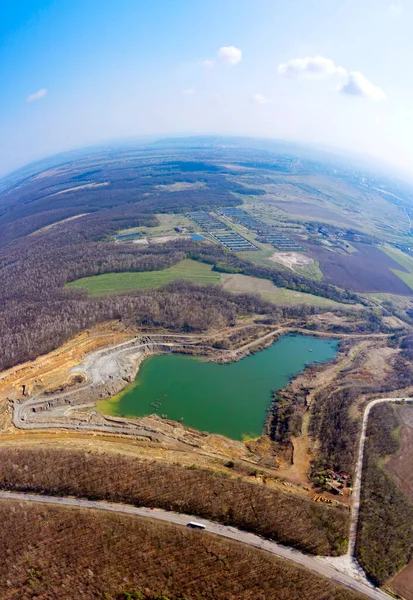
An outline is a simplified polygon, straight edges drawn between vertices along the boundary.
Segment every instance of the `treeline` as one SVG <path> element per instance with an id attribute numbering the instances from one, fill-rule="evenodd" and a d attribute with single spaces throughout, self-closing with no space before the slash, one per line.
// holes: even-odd
<path id="1" fill-rule="evenodd" d="M 140 213 L 134 204 L 90 214 L 78 219 L 57 224 L 51 229 L 16 240 L 5 246 L 0 254 L 0 335 L 3 342 L 0 348 L 0 370 L 49 351 L 86 327 L 105 320 L 114 318 L 138 324 L 155 322 L 174 329 L 197 330 L 205 329 L 211 324 L 230 323 L 234 314 L 242 314 L 246 302 L 239 296 L 217 291 L 203 290 L 182 284 L 171 298 L 169 309 L 164 294 L 170 294 L 170 288 L 165 292 L 154 290 L 93 299 L 80 292 L 63 290 L 65 283 L 84 277 L 110 272 L 159 270 L 171 266 L 186 257 L 212 264 L 215 269 L 268 278 L 280 285 L 299 290 L 328 295 L 337 300 L 353 301 L 354 295 L 323 284 L 319 284 L 285 271 L 255 266 L 218 246 L 185 240 L 143 248 L 135 245 L 122 245 L 109 242 L 107 238 L 122 227 L 144 225 L 148 227 L 156 223 L 155 216 Z M 246 303 L 263 314 L 270 314 L 275 308 L 268 303 L 250 300 Z M 212 298 L 216 305 L 205 308 L 207 300 L 201 302 L 201 296 Z M 227 308 L 229 302 L 233 308 L 230 317 Z"/>
<path id="2" fill-rule="evenodd" d="M 356 457 L 358 436 L 360 429 L 360 419 L 354 417 L 351 409 L 355 404 L 356 400 L 361 397 L 371 398 L 410 386 L 413 380 L 413 371 L 411 362 L 402 355 L 399 355 L 394 364 L 392 373 L 388 380 L 380 384 L 366 384 L 353 382 L 349 386 L 339 379 L 335 384 L 315 394 L 311 407 L 309 433 L 317 441 L 318 449 L 318 458 L 312 463 L 312 476 L 314 483 L 318 483 L 323 477 L 325 469 L 333 468 L 339 471 L 353 472 Z M 343 372 L 344 377 L 350 375 Z"/>
<path id="3" fill-rule="evenodd" d="M 307 399 L 309 391 L 305 386 L 300 389 L 290 386 L 274 394 L 274 400 L 267 423 L 267 430 L 272 440 L 283 446 L 290 446 L 292 436 L 300 435 L 303 415 L 310 408 L 309 432 L 317 448 L 317 458 L 312 461 L 310 477 L 314 485 L 322 487 L 327 472 L 332 469 L 352 474 L 356 457 L 358 436 L 360 429 L 360 420 L 352 410 L 359 398 L 373 398 L 383 394 L 411 386 L 413 379 L 413 371 L 411 359 L 411 336 L 395 336 L 389 341 L 402 349 L 395 361 L 392 372 L 385 382 L 369 384 L 351 377 L 352 372 L 360 367 L 356 359 L 348 369 L 341 371 L 335 381 L 315 394 L 309 407 Z M 309 367 L 310 373 L 320 367 Z M 346 342 L 341 342 L 342 350 Z"/>
<path id="4" fill-rule="evenodd" d="M 397 451 L 399 446 L 398 441 L 394 434 L 401 423 L 395 408 L 387 403 L 373 407 L 370 413 L 367 430 L 362 480 L 360 512 L 356 549 L 357 558 L 371 580 L 377 585 L 382 585 L 408 563 L 413 557 L 413 505 L 394 481 L 382 468 L 383 459 Z"/>
<path id="5" fill-rule="evenodd" d="M 85 453 L 80 451 L 72 451 L 29 449 L 0 449 L 0 487 L 7 490 L 33 491 L 54 495 L 67 495 L 161 508 L 203 517 L 251 531 L 312 554 L 335 555 L 344 553 L 346 548 L 348 517 L 348 511 L 344 508 L 316 504 L 303 496 L 290 495 L 275 489 L 229 477 L 221 473 L 198 468 L 187 468 L 155 462 L 138 461 L 129 457 Z"/>
<path id="6" fill-rule="evenodd" d="M 326 388 L 315 395 L 312 403 L 309 430 L 310 435 L 319 443 L 318 459 L 312 464 L 312 479 L 315 484 L 319 483 L 316 476 L 326 468 L 352 473 L 357 450 L 357 440 L 360 422 L 351 415 L 350 410 L 356 400 L 365 390 L 357 386 L 346 386 L 336 389 Z"/>
<path id="7" fill-rule="evenodd" d="M 139 211 L 143 213 L 166 212 L 179 212 L 240 204 L 234 193 L 251 194 L 262 190 L 252 190 L 243 186 L 230 176 L 228 171 L 217 167 L 215 172 L 204 163 L 195 163 L 195 172 L 185 172 L 184 167 L 189 162 L 171 163 L 159 161 L 153 163 L 140 159 L 131 162 L 108 164 L 79 174 L 75 164 L 69 165 L 61 165 L 61 172 L 53 173 L 49 176 L 31 178 L 22 185 L 14 188 L 2 194 L 0 202 L 9 205 L 0 215 L 0 239 L 2 243 L 29 233 L 51 222 L 58 221 L 63 211 L 71 211 L 74 215 L 112 209 L 130 204 L 139 206 Z M 159 187 L 179 182 L 194 183 L 203 182 L 203 187 L 182 190 L 172 193 Z M 9 227 L 13 222 L 14 228 Z"/>
<path id="8" fill-rule="evenodd" d="M 42 300 L 40 292 L 38 297 L 29 295 L 9 300 L 1 312 L 0 329 L 0 370 L 36 357 L 52 350 L 77 333 L 102 321 L 118 319 L 131 326 L 162 327 L 181 332 L 203 331 L 211 327 L 222 327 L 234 324 L 238 316 L 244 314 L 269 314 L 274 310 L 274 306 L 251 295 L 233 295 L 217 286 L 199 286 L 182 281 L 172 283 L 164 287 L 109 297 L 88 299 L 85 295 L 74 293 L 45 293 Z"/>
<path id="9" fill-rule="evenodd" d="M 171 266 L 186 257 L 205 262 L 222 272 L 240 273 L 271 280 L 278 286 L 322 296 L 341 302 L 353 303 L 361 301 L 356 295 L 327 284 L 307 279 L 285 269 L 261 267 L 240 258 L 217 245 L 186 240 L 143 248 L 133 244 L 123 245 L 110 242 L 111 237 L 122 228 L 157 225 L 156 213 L 198 209 L 239 203 L 233 193 L 240 187 L 225 168 L 202 162 L 190 161 L 164 161 L 147 157 L 140 161 L 95 166 L 81 170 L 74 165 L 68 165 L 49 177 L 35 177 L 3 194 L 4 206 L 9 204 L 0 217 L 0 370 L 50 351 L 83 329 L 108 319 L 116 319 L 135 324 L 155 324 L 181 331 L 201 331 L 212 325 L 229 324 L 240 314 L 258 313 L 271 315 L 275 309 L 272 305 L 249 298 L 182 284 L 176 287 L 91 299 L 81 292 L 64 290 L 64 285 L 79 278 L 111 272 L 160 270 Z M 158 189 L 159 184 L 175 183 L 180 180 L 192 182 L 201 180 L 206 186 L 196 189 L 168 192 Z M 110 184 L 97 188 L 78 189 L 59 194 L 64 189 L 86 184 L 91 181 Z M 77 219 L 57 222 L 80 213 L 89 213 Z M 56 223 L 50 230 L 37 230 L 52 223 Z"/>

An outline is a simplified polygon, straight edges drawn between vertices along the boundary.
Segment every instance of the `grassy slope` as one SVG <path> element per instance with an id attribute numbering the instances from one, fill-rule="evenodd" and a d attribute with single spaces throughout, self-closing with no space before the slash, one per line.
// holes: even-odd
<path id="1" fill-rule="evenodd" d="M 92 296 L 143 289 L 164 285 L 177 279 L 186 279 L 201 284 L 221 283 L 221 274 L 212 270 L 212 265 L 186 259 L 172 267 L 159 271 L 110 273 L 84 278 L 67 284 L 67 287 L 80 288 L 86 289 Z M 265 299 L 275 304 L 292 305 L 304 304 L 325 307 L 337 308 L 343 305 L 325 298 L 281 288 L 274 288 L 274 293 L 260 290 L 260 280 L 268 285 L 268 281 L 248 277 L 254 285 L 242 291 L 249 293 L 258 293 Z M 231 286 L 226 287 L 229 291 L 240 292 L 240 289 L 231 289 Z"/>
<path id="2" fill-rule="evenodd" d="M 0 597 L 9 599 L 76 600 L 124 600 L 128 598 L 184 600 L 281 600 L 362 600 L 362 596 L 288 562 L 254 548 L 248 548 L 235 542 L 185 528 L 141 518 L 59 507 L 30 505 L 16 502 L 3 502 L 0 507 L 0 516 L 3 532 L 0 542 L 1 561 L 0 568 Z"/>
<path id="3" fill-rule="evenodd" d="M 261 297 L 264 299 L 279 305 L 301 305 L 303 304 L 313 306 L 318 306 L 324 308 L 344 308 L 348 309 L 348 305 L 342 304 L 323 297 L 291 290 L 284 288 L 279 288 L 277 293 L 271 293 L 265 292 L 261 293 Z"/>
<path id="4" fill-rule="evenodd" d="M 80 279 L 67 285 L 67 287 L 80 287 L 86 289 L 92 296 L 160 286 L 177 279 L 187 279 L 196 283 L 204 284 L 219 283 L 221 277 L 219 273 L 212 271 L 212 266 L 206 264 L 188 259 L 186 259 L 169 268 L 158 271 L 136 272 L 109 273 Z"/>

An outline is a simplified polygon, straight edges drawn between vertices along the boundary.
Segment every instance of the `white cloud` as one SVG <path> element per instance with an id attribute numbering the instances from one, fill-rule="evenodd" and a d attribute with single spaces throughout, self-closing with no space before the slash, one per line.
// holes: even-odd
<path id="1" fill-rule="evenodd" d="M 207 59 L 202 62 L 203 66 L 207 68 L 213 68 L 215 65 L 215 61 L 210 59 Z"/>
<path id="2" fill-rule="evenodd" d="M 334 76 L 338 76 L 342 82 L 338 88 L 339 93 L 356 96 L 376 101 L 385 100 L 387 97 L 384 91 L 370 81 L 361 73 L 357 71 L 349 71 L 342 67 L 336 65 L 333 60 L 320 56 L 309 57 L 293 59 L 278 66 L 278 74 L 291 78 L 295 77 L 311 79 L 321 79 Z"/>
<path id="3" fill-rule="evenodd" d="M 257 93 L 252 96 L 251 100 L 254 104 L 259 105 L 263 105 L 272 103 L 272 100 L 263 94 Z"/>
<path id="4" fill-rule="evenodd" d="M 26 101 L 29 102 L 35 101 L 43 98 L 47 95 L 48 91 L 45 89 L 41 89 L 36 92 L 27 96 Z"/>
<path id="5" fill-rule="evenodd" d="M 225 46 L 220 48 L 218 52 L 218 56 L 221 62 L 227 66 L 230 67 L 237 65 L 242 59 L 242 52 L 239 48 L 232 46 Z"/>
<path id="6" fill-rule="evenodd" d="M 397 3 L 392 3 L 390 6 L 390 13 L 396 17 L 400 17 L 401 16 L 403 12 L 403 8 L 401 4 Z"/>
<path id="7" fill-rule="evenodd" d="M 348 73 L 348 78 L 346 83 L 339 88 L 340 93 L 366 98 L 375 101 L 386 100 L 387 98 L 386 94 L 381 88 L 375 85 L 365 77 L 362 73 L 355 71 Z"/>
<path id="8" fill-rule="evenodd" d="M 195 89 L 193 88 L 189 88 L 184 90 L 183 91 L 182 93 L 186 95 L 192 95 L 196 93 Z"/>
<path id="9" fill-rule="evenodd" d="M 341 67 L 336 66 L 332 60 L 328 58 L 320 56 L 313 57 L 309 57 L 293 59 L 278 66 L 278 73 L 283 76 L 292 77 L 303 77 L 317 79 L 323 78 L 338 74 L 345 74 L 345 70 Z"/>

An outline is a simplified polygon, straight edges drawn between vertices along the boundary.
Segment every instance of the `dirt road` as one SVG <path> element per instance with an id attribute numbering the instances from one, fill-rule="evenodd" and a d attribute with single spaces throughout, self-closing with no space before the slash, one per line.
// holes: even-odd
<path id="1" fill-rule="evenodd" d="M 179 525 L 184 526 L 190 521 L 196 521 L 204 524 L 208 532 L 217 535 L 232 539 L 252 547 L 258 548 L 295 563 L 346 587 L 361 593 L 374 600 L 389 600 L 390 596 L 378 589 L 368 585 L 347 574 L 340 572 L 319 558 L 306 555 L 298 551 L 281 545 L 275 542 L 264 539 L 256 535 L 193 516 L 161 510 L 99 501 L 92 501 L 67 497 L 55 497 L 43 496 L 36 494 L 0 491 L 0 500 L 9 500 L 44 503 L 54 505 L 76 507 L 83 509 L 101 510 L 155 519 Z"/>
<path id="2" fill-rule="evenodd" d="M 367 425 L 370 412 L 373 407 L 378 404 L 405 400 L 411 402 L 413 398 L 407 397 L 409 398 L 382 398 L 371 401 L 367 406 L 364 413 L 362 425 L 362 430 L 359 443 L 359 450 L 356 464 L 352 500 L 352 510 L 350 526 L 349 541 L 349 547 L 348 552 L 349 556 L 354 557 L 355 553 L 355 547 L 357 535 L 357 530 L 359 515 L 361 491 L 362 471 L 363 467 Z"/>

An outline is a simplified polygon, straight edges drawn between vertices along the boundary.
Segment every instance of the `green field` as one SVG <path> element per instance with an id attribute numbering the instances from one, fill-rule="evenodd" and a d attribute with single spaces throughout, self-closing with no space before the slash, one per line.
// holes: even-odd
<path id="1" fill-rule="evenodd" d="M 413 257 L 406 254 L 400 250 L 388 246 L 380 247 L 380 249 L 384 252 L 391 258 L 398 263 L 409 272 L 413 274 Z"/>
<path id="2" fill-rule="evenodd" d="M 406 254 L 400 250 L 387 246 L 379 248 L 396 262 L 400 264 L 409 273 L 395 269 L 391 270 L 408 286 L 413 290 L 413 257 Z"/>
<path id="3" fill-rule="evenodd" d="M 153 236 L 173 234 L 175 233 L 174 228 L 179 226 L 182 227 L 187 227 L 190 231 L 194 230 L 194 222 L 193 222 L 182 214 L 155 214 L 159 224 L 154 227 L 149 227 L 143 226 L 119 230 L 118 235 L 122 235 L 139 232 L 143 235 Z"/>
<path id="4" fill-rule="evenodd" d="M 109 273 L 80 279 L 66 285 L 67 288 L 80 288 L 88 291 L 91 296 L 95 296 L 151 288 L 161 286 L 178 279 L 184 279 L 200 284 L 220 284 L 225 277 L 224 288 L 231 292 L 238 293 L 254 293 L 259 295 L 264 299 L 278 305 L 298 305 L 303 304 L 319 306 L 325 308 L 349 307 L 325 298 L 284 288 L 277 288 L 268 280 L 241 275 L 234 276 L 232 281 L 227 281 L 228 276 L 212 270 L 212 265 L 186 259 L 171 267 L 158 271 Z"/>
<path id="5" fill-rule="evenodd" d="M 134 272 L 109 273 L 80 279 L 70 283 L 65 287 L 76 288 L 81 288 L 85 289 L 93 296 L 161 286 L 178 279 L 186 279 L 201 284 L 219 283 L 221 278 L 219 273 L 212 271 L 212 266 L 207 264 L 188 259 L 186 259 L 169 268 L 158 271 Z"/>
<path id="6" fill-rule="evenodd" d="M 279 288 L 279 293 L 274 293 L 264 292 L 260 294 L 263 299 L 279 305 L 301 305 L 318 306 L 321 308 L 327 308 L 334 309 L 343 308 L 348 309 L 350 305 L 341 303 L 319 296 L 295 291 L 285 288 Z"/>
<path id="7" fill-rule="evenodd" d="M 413 289 L 413 273 L 408 273 L 396 269 L 392 269 L 393 272 L 408 286 L 412 289 Z"/>

